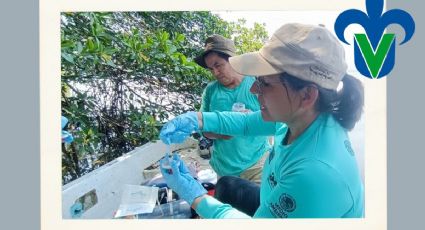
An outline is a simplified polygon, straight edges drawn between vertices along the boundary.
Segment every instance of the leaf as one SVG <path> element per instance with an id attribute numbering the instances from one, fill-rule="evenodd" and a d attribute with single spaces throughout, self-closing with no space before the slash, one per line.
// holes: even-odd
<path id="1" fill-rule="evenodd" d="M 74 46 L 74 42 L 69 40 L 65 40 L 61 42 L 61 46 L 62 50 L 64 48 L 70 48 Z"/>
<path id="2" fill-rule="evenodd" d="M 73 64 L 74 64 L 74 59 L 72 55 L 66 53 L 62 53 L 61 56 L 67 61 Z"/>
<path id="3" fill-rule="evenodd" d="M 111 61 L 113 60 L 109 60 L 105 63 L 108 65 L 115 68 L 118 67 Z"/>
<path id="4" fill-rule="evenodd" d="M 159 53 L 155 55 L 155 58 L 160 59 L 162 59 L 166 57 L 166 55 L 162 53 Z"/>
<path id="5" fill-rule="evenodd" d="M 140 58 L 147 62 L 149 61 L 149 58 L 146 56 L 141 52 L 138 53 L 139 58 Z"/>
<path id="6" fill-rule="evenodd" d="M 169 48 L 169 52 L 168 50 L 169 53 L 173 53 L 177 51 L 177 47 L 171 44 L 168 48 Z"/>
<path id="7" fill-rule="evenodd" d="M 95 50 L 95 46 L 93 40 L 93 38 L 89 37 L 87 43 L 87 44 L 89 51 L 94 51 Z"/>
<path id="8" fill-rule="evenodd" d="M 110 61 L 111 60 L 111 56 L 105 53 L 101 53 L 101 55 L 100 55 L 103 60 L 106 61 Z"/>
<path id="9" fill-rule="evenodd" d="M 186 56 L 180 53 L 179 52 L 179 57 L 182 64 L 186 64 L 187 63 L 187 59 Z"/>
<path id="10" fill-rule="evenodd" d="M 178 34 L 175 39 L 178 43 L 183 42 L 185 40 L 185 36 L 182 34 Z"/>
<path id="11" fill-rule="evenodd" d="M 77 52 L 80 53 L 82 52 L 83 48 L 83 46 L 81 42 L 77 42 Z"/>

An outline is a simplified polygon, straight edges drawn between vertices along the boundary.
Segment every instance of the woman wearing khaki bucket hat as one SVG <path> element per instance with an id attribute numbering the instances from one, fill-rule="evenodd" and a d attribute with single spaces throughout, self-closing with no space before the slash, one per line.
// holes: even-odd
<path id="1" fill-rule="evenodd" d="M 352 129 L 360 118 L 363 106 L 363 86 L 358 80 L 347 74 L 343 47 L 333 35 L 325 27 L 292 23 L 284 25 L 275 32 L 270 40 L 257 52 L 231 57 L 229 61 L 232 67 L 239 73 L 258 76 L 250 91 L 258 96 L 262 111 L 248 114 L 225 112 L 185 113 L 168 122 L 161 131 L 160 138 L 166 142 L 175 142 L 188 136 L 193 131 L 200 130 L 235 136 L 240 135 L 274 135 L 275 141 L 274 147 L 264 166 L 258 205 L 255 209 L 254 218 L 359 218 L 364 216 L 364 189 L 347 131 Z M 229 200 L 226 204 L 206 195 L 201 185 L 189 175 L 179 156 L 175 155 L 171 174 L 163 170 L 163 175 L 169 186 L 173 189 L 195 209 L 199 215 L 205 218 L 247 218 L 250 210 L 237 206 L 244 202 L 250 202 L 248 198 L 241 200 Z M 217 192 L 235 193 L 234 189 L 220 180 L 217 184 Z M 245 187 L 238 188 L 237 193 L 244 193 Z"/>
<path id="2" fill-rule="evenodd" d="M 210 36 L 205 40 L 204 51 L 195 59 L 196 63 L 209 70 L 216 80 L 210 82 L 203 91 L 200 112 L 227 111 L 236 111 L 235 105 L 244 105 L 237 111 L 244 112 L 260 111 L 260 105 L 255 95 L 250 93 L 250 89 L 255 81 L 255 77 L 241 74 L 236 72 L 229 64 L 229 58 L 236 55 L 236 48 L 233 41 L 220 35 L 215 34 Z M 270 147 L 266 136 L 237 136 L 233 137 L 214 134 L 215 133 L 202 132 L 203 136 L 209 138 L 214 139 L 211 157 L 209 163 L 219 177 L 226 176 L 234 176 L 249 180 L 258 183 L 261 181 L 261 174 L 264 162 Z"/>

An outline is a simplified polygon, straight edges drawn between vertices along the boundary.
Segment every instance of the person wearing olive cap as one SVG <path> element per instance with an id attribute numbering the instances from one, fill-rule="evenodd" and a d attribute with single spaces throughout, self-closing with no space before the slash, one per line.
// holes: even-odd
<path id="1" fill-rule="evenodd" d="M 248 76 L 240 74 L 233 70 L 228 61 L 229 57 L 236 56 L 236 48 L 233 41 L 220 35 L 215 34 L 208 37 L 205 41 L 204 51 L 194 60 L 197 64 L 211 71 L 216 80 L 209 83 L 204 90 L 202 97 L 200 112 L 231 111 L 234 103 L 241 103 L 245 105 L 245 110 L 239 112 L 260 111 L 260 106 L 256 96 L 250 93 L 250 89 L 255 79 L 253 76 Z M 260 184 L 262 168 L 267 154 L 270 148 L 266 137 L 260 136 L 227 136 L 204 132 L 203 135 L 208 138 L 213 139 L 213 149 L 209 163 L 219 177 L 226 176 L 234 176 L 243 178 Z"/>
<path id="2" fill-rule="evenodd" d="M 364 218 L 364 189 L 353 150 L 347 132 L 352 129 L 360 118 L 363 109 L 364 91 L 361 82 L 347 73 L 344 49 L 335 36 L 325 27 L 292 23 L 281 26 L 259 51 L 229 58 L 229 63 L 237 72 L 258 76 L 251 89 L 252 93 L 257 94 L 261 105 L 261 111 L 249 114 L 226 112 L 189 112 L 176 117 L 164 126 L 160 133 L 160 139 L 167 138 L 172 142 L 177 138 L 184 138 L 196 130 L 208 131 L 228 135 L 274 135 L 275 140 L 273 149 L 264 165 L 262 176 L 259 205 L 256 209 L 253 218 Z M 172 162 L 173 174 L 162 171 L 165 179 L 173 184 L 172 188 L 195 209 L 198 214 L 204 218 L 250 218 L 246 214 L 233 207 L 231 202 L 223 203 L 205 194 L 198 182 L 186 174 L 181 160 L 176 156 Z"/>

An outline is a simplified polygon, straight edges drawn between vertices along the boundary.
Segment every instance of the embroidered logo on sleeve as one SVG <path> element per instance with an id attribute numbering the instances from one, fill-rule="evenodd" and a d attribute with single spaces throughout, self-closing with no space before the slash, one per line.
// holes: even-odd
<path id="1" fill-rule="evenodd" d="M 346 148 L 346 149 L 350 155 L 354 156 L 354 152 L 351 146 L 351 142 L 349 140 L 345 140 L 344 143 L 344 144 Z"/>
<path id="2" fill-rule="evenodd" d="M 288 194 L 285 193 L 281 195 L 279 199 L 280 203 L 280 206 L 287 212 L 291 212 L 295 210 L 296 208 L 296 203 L 294 198 Z"/>
<path id="3" fill-rule="evenodd" d="M 277 203 L 272 203 L 270 207 L 271 211 L 275 217 L 282 218 L 287 218 L 289 212 L 293 212 L 296 208 L 296 202 L 294 198 L 288 194 L 287 193 L 283 193 L 279 198 L 279 202 Z"/>

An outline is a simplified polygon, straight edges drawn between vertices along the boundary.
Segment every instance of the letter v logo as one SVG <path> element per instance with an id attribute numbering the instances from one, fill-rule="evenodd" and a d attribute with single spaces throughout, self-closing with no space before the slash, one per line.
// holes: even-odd
<path id="1" fill-rule="evenodd" d="M 370 41 L 366 34 L 355 34 L 355 39 L 359 47 L 362 54 L 363 58 L 366 62 L 367 67 L 372 78 L 377 78 L 381 70 L 395 37 L 395 34 L 384 34 L 378 44 L 376 50 L 374 50 Z"/>
<path id="2" fill-rule="evenodd" d="M 395 34 L 385 33 L 386 27 L 391 24 L 399 24 L 405 31 L 405 36 L 403 40 L 399 45 L 402 45 L 411 39 L 415 30 L 415 24 L 413 19 L 409 13 L 399 9 L 392 9 L 383 13 L 384 0 L 366 0 L 366 12 L 355 9 L 349 9 L 341 13 L 336 19 L 334 27 L 337 37 L 343 42 L 348 45 L 350 44 L 344 39 L 344 32 L 347 27 L 352 24 L 357 24 L 363 27 L 366 33 L 362 34 L 355 34 L 354 39 L 354 59 L 357 70 L 366 77 L 374 79 L 378 79 L 385 76 L 390 73 L 394 66 L 395 62 L 395 56 L 396 38 Z"/>

